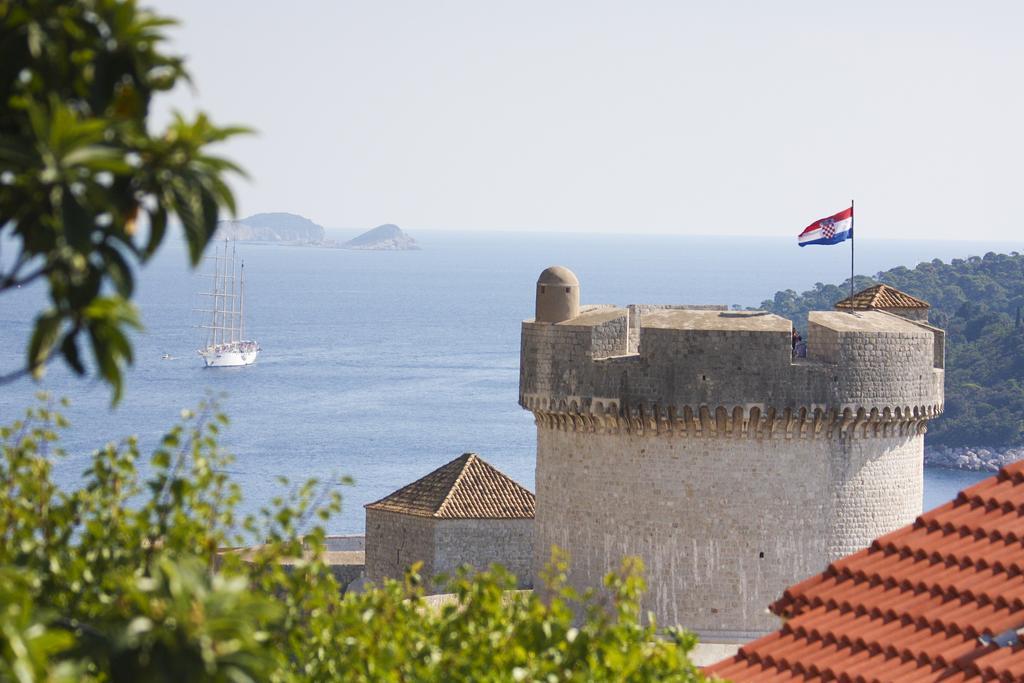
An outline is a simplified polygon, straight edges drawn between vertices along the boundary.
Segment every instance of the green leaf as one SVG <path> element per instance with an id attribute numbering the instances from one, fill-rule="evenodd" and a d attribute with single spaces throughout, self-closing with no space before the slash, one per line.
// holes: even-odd
<path id="1" fill-rule="evenodd" d="M 147 243 L 144 252 L 144 257 L 147 259 L 153 255 L 162 242 L 166 233 L 167 225 L 167 211 L 161 206 L 154 210 L 147 212 L 149 219 L 149 233 Z"/>
<path id="2" fill-rule="evenodd" d="M 125 160 L 123 150 L 95 145 L 80 147 L 65 154 L 61 161 L 65 167 L 76 166 L 86 167 L 90 172 L 100 172 L 104 171 L 117 174 L 126 174 L 131 172 L 132 168 Z"/>
<path id="3" fill-rule="evenodd" d="M 55 311 L 51 309 L 38 316 L 36 320 L 33 333 L 28 346 L 28 367 L 37 380 L 45 372 L 45 365 L 55 344 L 61 323 L 61 316 Z"/>
<path id="4" fill-rule="evenodd" d="M 61 352 L 65 360 L 75 373 L 82 376 L 86 370 L 80 359 L 80 355 L 75 334 L 69 333 L 64 336 L 61 346 Z"/>

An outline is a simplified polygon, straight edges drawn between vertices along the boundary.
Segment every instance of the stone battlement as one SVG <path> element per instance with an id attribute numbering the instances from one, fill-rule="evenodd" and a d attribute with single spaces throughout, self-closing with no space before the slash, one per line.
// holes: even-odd
<path id="1" fill-rule="evenodd" d="M 569 583 L 579 590 L 601 587 L 603 576 L 631 554 L 643 558 L 649 589 L 643 600 L 661 625 L 680 624 L 701 634 L 703 642 L 733 642 L 739 633 L 751 636 L 778 628 L 777 619 L 764 610 L 785 588 L 921 514 L 923 432 L 943 407 L 943 331 L 881 310 L 812 312 L 808 317 L 807 358 L 793 359 L 792 322 L 770 313 L 729 311 L 721 307 L 637 306 L 579 306 L 579 279 L 565 267 L 553 267 L 539 276 L 536 292 L 537 316 L 522 325 L 520 404 L 535 415 L 537 428 L 535 573 L 541 570 L 553 545 L 570 555 Z"/>
<path id="2" fill-rule="evenodd" d="M 808 358 L 792 359 L 792 322 L 770 313 L 729 311 L 710 307 L 599 306 L 580 308 L 578 316 L 559 322 L 523 322 L 519 403 L 546 426 L 569 429 L 671 432 L 691 436 L 768 437 L 805 438 L 923 433 L 927 421 L 943 411 L 942 331 L 880 311 L 846 312 L 811 312 L 808 322 Z"/>

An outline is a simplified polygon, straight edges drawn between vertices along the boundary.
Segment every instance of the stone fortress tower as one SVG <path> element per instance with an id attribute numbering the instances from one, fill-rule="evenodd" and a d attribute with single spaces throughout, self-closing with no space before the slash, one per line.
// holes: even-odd
<path id="1" fill-rule="evenodd" d="M 881 310 L 812 312 L 808 317 L 808 358 L 792 358 L 792 322 L 770 313 L 729 311 L 722 307 L 650 306 L 579 306 L 579 281 L 569 269 L 553 266 L 542 273 L 536 287 L 536 318 L 522 324 L 520 405 L 534 414 L 537 428 L 535 573 L 544 565 L 554 544 L 570 553 L 570 581 L 578 588 L 594 587 L 629 554 L 644 559 L 648 589 L 644 607 L 653 611 L 660 626 L 679 624 L 697 632 L 705 642 L 743 642 L 779 626 L 766 608 L 787 586 L 824 569 L 831 560 L 865 547 L 872 539 L 908 523 L 921 513 L 923 438 L 927 423 L 943 408 L 943 331 Z"/>

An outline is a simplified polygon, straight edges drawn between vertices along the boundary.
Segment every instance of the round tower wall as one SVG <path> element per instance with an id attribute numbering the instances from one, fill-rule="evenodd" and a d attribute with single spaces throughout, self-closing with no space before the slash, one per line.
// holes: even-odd
<path id="1" fill-rule="evenodd" d="M 779 621 L 765 610 L 789 584 L 823 570 L 829 562 L 914 519 L 921 509 L 922 436 L 915 434 L 852 439 L 770 437 L 761 439 L 686 436 L 675 433 L 596 432 L 538 425 L 535 573 L 547 562 L 553 545 L 570 552 L 570 582 L 579 589 L 600 586 L 603 575 L 618 568 L 625 555 L 643 558 L 648 588 L 643 608 L 652 610 L 661 626 L 680 624 L 714 641 L 744 640 L 777 627 Z"/>
<path id="2" fill-rule="evenodd" d="M 520 405 L 534 413 L 538 430 L 535 571 L 540 571 L 554 544 L 571 553 L 570 579 L 577 588 L 599 588 L 604 574 L 617 568 L 625 556 L 636 555 L 645 561 L 649 591 L 646 603 L 663 626 L 679 623 L 717 641 L 740 640 L 778 626 L 766 609 L 790 585 L 825 568 L 828 562 L 867 546 L 873 539 L 912 521 L 921 512 L 923 437 L 928 421 L 942 413 L 941 331 L 883 313 L 814 312 L 808 318 L 808 358 L 793 359 L 790 321 L 766 313 L 653 308 L 632 319 L 626 309 L 594 306 L 572 320 L 556 324 L 526 321 L 521 334 Z"/>

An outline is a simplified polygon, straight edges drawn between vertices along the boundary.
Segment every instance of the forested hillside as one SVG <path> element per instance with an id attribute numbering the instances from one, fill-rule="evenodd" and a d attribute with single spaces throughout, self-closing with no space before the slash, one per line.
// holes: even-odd
<path id="1" fill-rule="evenodd" d="M 854 283 L 855 292 L 877 283 L 888 284 L 931 303 L 930 322 L 947 330 L 945 415 L 929 424 L 928 442 L 935 445 L 996 447 L 1024 444 L 1024 327 L 1021 320 L 1021 310 L 1024 305 L 1024 254 L 997 254 L 989 252 L 983 257 L 955 259 L 949 264 L 936 259 L 913 268 L 899 267 L 876 274 L 874 278 L 858 276 Z M 828 310 L 838 301 L 849 295 L 851 283 L 847 280 L 838 286 L 817 283 L 814 289 L 799 294 L 792 290 L 781 291 L 762 303 L 762 308 L 791 319 L 801 332 L 805 332 L 807 311 Z"/>

